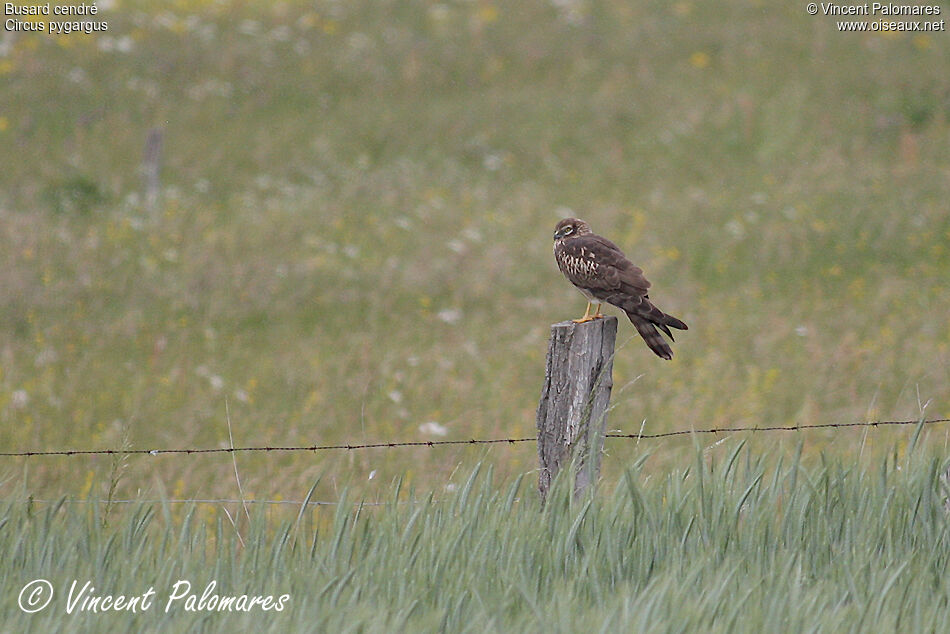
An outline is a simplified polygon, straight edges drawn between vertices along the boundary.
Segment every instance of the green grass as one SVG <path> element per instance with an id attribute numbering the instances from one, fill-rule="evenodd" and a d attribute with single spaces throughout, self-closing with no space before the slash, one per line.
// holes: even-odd
<path id="1" fill-rule="evenodd" d="M 653 282 L 656 303 L 691 325 L 676 344 L 673 363 L 660 363 L 622 324 L 610 429 L 653 432 L 708 427 L 897 419 L 950 415 L 950 250 L 950 144 L 950 41 L 940 33 L 924 36 L 845 35 L 795 6 L 762 6 L 737 0 L 714 7 L 692 2 L 519 3 L 517 8 L 487 3 L 116 3 L 105 35 L 56 37 L 20 35 L 4 40 L 0 59 L 0 446 L 8 450 L 114 448 L 227 446 L 226 404 L 236 445 L 282 445 L 430 439 L 419 426 L 438 421 L 452 438 L 532 435 L 549 324 L 580 315 L 584 300 L 558 275 L 550 251 L 551 228 L 570 209 L 622 246 Z M 534 467 L 535 448 L 524 446 L 237 456 L 245 495 L 259 499 L 293 498 L 324 473 L 314 497 L 334 501 L 346 487 L 360 498 L 381 499 L 393 478 L 436 492 L 483 460 L 505 479 Z M 131 458 L 116 482 L 110 458 L 3 459 L 4 495 L 106 497 L 236 497 L 235 469 L 227 456 Z M 905 435 L 873 430 L 806 435 L 804 454 L 883 456 Z M 165 130 L 160 199 L 152 210 L 145 203 L 140 165 L 146 136 L 153 127 Z M 660 475 L 691 461 L 689 441 L 651 444 Z M 613 440 L 603 468 L 615 481 L 643 447 Z M 798 439 L 770 435 L 763 443 L 790 450 Z M 942 427 L 927 441 L 938 450 L 948 443 Z"/>
<path id="2" fill-rule="evenodd" d="M 946 506 L 945 461 L 917 451 L 902 460 L 894 456 L 861 465 L 829 457 L 808 468 L 796 454 L 757 454 L 734 442 L 719 462 L 697 452 L 691 465 L 660 475 L 647 475 L 645 455 L 597 497 L 572 504 L 569 487 L 557 486 L 543 509 L 529 477 L 499 482 L 484 465 L 465 475 L 457 491 L 435 496 L 394 486 L 382 506 L 363 506 L 344 493 L 340 506 L 301 511 L 295 519 L 276 520 L 257 508 L 235 529 L 218 507 L 142 504 L 105 515 L 101 505 L 67 501 L 39 505 L 20 498 L 6 502 L 0 512 L 1 582 L 6 598 L 0 607 L 4 624 L 13 630 L 217 631 L 251 626 L 260 631 L 413 631 L 492 632 L 530 631 L 747 632 L 776 631 L 945 631 L 948 627 L 950 535 Z M 185 579 L 197 595 L 213 580 L 217 595 L 291 595 L 284 612 L 222 613 L 186 610 L 182 599 L 164 611 L 176 582 Z M 154 588 L 152 608 L 139 613 L 66 613 L 66 596 L 73 579 L 80 587 L 90 579 L 99 594 L 140 594 Z M 22 586 L 36 577 L 50 580 L 57 594 L 42 613 L 23 615 L 14 599 Z"/>

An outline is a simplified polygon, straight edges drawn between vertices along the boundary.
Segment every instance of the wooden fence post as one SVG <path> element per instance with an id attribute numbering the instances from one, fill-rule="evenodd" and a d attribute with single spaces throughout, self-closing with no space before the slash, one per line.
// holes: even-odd
<path id="1" fill-rule="evenodd" d="M 582 496 L 599 475 L 600 461 L 606 430 L 606 413 L 612 386 L 612 365 L 618 322 L 616 317 L 610 316 L 578 324 L 568 321 L 552 325 L 543 386 L 537 414 L 539 467 L 539 490 L 544 501 L 553 478 L 563 466 L 575 461 L 574 488 L 575 499 Z"/>

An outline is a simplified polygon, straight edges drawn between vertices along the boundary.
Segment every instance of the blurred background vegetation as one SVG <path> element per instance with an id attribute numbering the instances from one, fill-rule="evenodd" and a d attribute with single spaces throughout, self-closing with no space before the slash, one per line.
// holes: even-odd
<path id="1" fill-rule="evenodd" d="M 551 253 L 551 230 L 560 217 L 577 214 L 619 244 L 653 281 L 656 303 L 689 323 L 669 364 L 656 359 L 622 322 L 609 429 L 652 432 L 715 426 L 803 424 L 950 415 L 950 43 L 947 34 L 841 34 L 830 18 L 808 16 L 799 3 L 536 0 L 521 2 L 99 2 L 108 32 L 63 36 L 0 32 L 0 448 L 16 450 L 228 446 L 227 405 L 236 446 L 532 436 L 550 324 L 581 315 L 585 301 L 557 272 Z M 345 484 L 370 498 L 400 475 L 422 488 L 442 487 L 481 458 L 503 475 L 533 469 L 536 449 L 529 443 L 512 446 L 306 454 L 240 454 L 237 460 L 248 497 L 301 499 L 317 474 L 325 474 L 315 497 L 332 496 Z M 236 493 L 230 457 L 133 457 L 121 474 L 117 495 L 232 496 Z M 3 490 L 49 496 L 104 493 L 117 472 L 110 458 L 2 459 Z M 804 435 L 806 454 L 888 451 L 907 434 L 877 430 Z M 639 452 L 653 452 L 645 471 L 691 458 L 687 440 L 658 444 L 611 441 L 604 469 L 619 472 Z M 150 130 L 162 133 L 160 188 L 152 201 L 146 193 L 142 156 Z M 947 428 L 934 427 L 928 442 L 947 446 Z M 798 439 L 751 437 L 774 448 Z"/>

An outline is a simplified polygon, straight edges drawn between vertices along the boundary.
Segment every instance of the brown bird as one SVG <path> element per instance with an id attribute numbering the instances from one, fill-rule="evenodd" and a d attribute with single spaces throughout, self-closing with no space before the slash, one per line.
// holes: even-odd
<path id="1" fill-rule="evenodd" d="M 659 333 L 657 327 L 674 341 L 670 328 L 688 330 L 687 325 L 679 319 L 664 313 L 651 303 L 648 293 L 650 282 L 644 277 L 642 269 L 632 264 L 614 243 L 601 236 L 594 234 L 586 222 L 575 218 L 565 218 L 556 225 L 554 236 L 554 254 L 559 268 L 565 276 L 588 300 L 587 310 L 582 318 L 572 321 L 580 323 L 603 317 L 600 310 L 603 303 L 609 303 L 623 310 L 651 350 L 660 357 L 667 360 L 673 359 L 672 349 Z M 594 314 L 590 315 L 592 302 L 598 303 Z"/>

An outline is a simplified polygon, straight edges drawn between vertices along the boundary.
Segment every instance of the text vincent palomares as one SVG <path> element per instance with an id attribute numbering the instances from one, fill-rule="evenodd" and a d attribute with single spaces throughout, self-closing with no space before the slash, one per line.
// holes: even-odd
<path id="1" fill-rule="evenodd" d="M 164 609 L 166 613 L 175 608 L 182 609 L 188 612 L 220 612 L 283 611 L 292 597 L 288 594 L 283 594 L 276 598 L 271 595 L 220 595 L 215 592 L 216 581 L 209 582 L 200 596 L 191 592 L 191 583 L 186 580 L 177 580 L 168 594 Z M 145 612 L 151 609 L 156 592 L 152 586 L 142 595 L 97 595 L 90 581 L 79 587 L 75 579 L 70 586 L 66 602 L 66 612 L 70 614 L 77 612 L 140 611 Z"/>
<path id="2" fill-rule="evenodd" d="M 819 4 L 823 15 L 859 15 L 870 16 L 874 15 L 887 16 L 936 16 L 941 14 L 941 6 L 907 5 L 902 5 L 874 2 L 876 3 L 852 4 L 824 3 Z"/>

